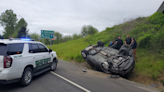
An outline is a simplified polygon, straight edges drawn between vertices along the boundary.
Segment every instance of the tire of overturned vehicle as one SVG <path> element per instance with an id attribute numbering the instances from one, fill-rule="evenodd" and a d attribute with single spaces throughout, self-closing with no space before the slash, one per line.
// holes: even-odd
<path id="1" fill-rule="evenodd" d="M 108 71 L 109 65 L 105 64 L 106 63 L 101 63 L 101 68 L 102 72 L 109 74 L 111 72 Z"/>
<path id="2" fill-rule="evenodd" d="M 119 54 L 121 54 L 125 56 L 129 56 L 129 50 L 127 48 L 123 47 L 119 50 Z"/>
<path id="3" fill-rule="evenodd" d="M 98 41 L 97 44 L 98 46 L 103 47 L 104 45 L 105 44 L 101 41 Z"/>
<path id="4" fill-rule="evenodd" d="M 88 54 L 89 54 L 89 52 L 85 50 L 83 50 L 82 49 L 81 54 L 84 59 L 86 59 Z"/>

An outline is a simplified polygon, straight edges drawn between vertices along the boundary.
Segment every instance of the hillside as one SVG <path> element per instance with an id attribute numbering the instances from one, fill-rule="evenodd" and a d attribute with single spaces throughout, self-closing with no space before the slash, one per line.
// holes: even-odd
<path id="1" fill-rule="evenodd" d="M 101 32 L 93 35 L 87 36 L 87 37 L 76 40 L 74 40 L 59 44 L 56 44 L 50 47 L 52 49 L 57 52 L 59 58 L 70 60 L 74 60 L 79 62 L 83 62 L 82 55 L 81 57 L 80 51 L 90 44 L 95 44 L 100 40 L 105 43 L 106 46 L 108 46 L 108 43 L 113 40 L 114 41 L 118 36 L 122 36 L 123 42 L 125 39 L 127 34 L 128 34 L 132 37 L 136 38 L 138 45 L 137 54 L 138 62 L 136 62 L 136 66 L 134 70 L 133 75 L 129 78 L 131 79 L 139 82 L 148 83 L 160 82 L 164 82 L 164 77 L 162 76 L 161 75 L 164 69 L 164 25 L 164 14 L 158 12 L 149 17 L 140 17 L 136 19 L 132 20 L 130 20 L 122 24 L 116 25 Z M 151 79 L 149 80 L 140 81 L 141 77 L 143 79 Z"/>

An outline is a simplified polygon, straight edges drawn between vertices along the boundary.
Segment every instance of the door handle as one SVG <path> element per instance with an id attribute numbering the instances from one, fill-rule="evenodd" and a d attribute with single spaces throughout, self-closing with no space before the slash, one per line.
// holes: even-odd
<path id="1" fill-rule="evenodd" d="M 44 55 L 43 57 L 45 57 Z"/>
<path id="2" fill-rule="evenodd" d="M 34 60 L 36 57 L 33 57 Z"/>

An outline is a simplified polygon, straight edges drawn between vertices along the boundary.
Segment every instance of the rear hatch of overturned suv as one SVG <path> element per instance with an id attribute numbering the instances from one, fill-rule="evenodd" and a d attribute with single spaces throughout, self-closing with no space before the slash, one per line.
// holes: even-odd
<path id="1" fill-rule="evenodd" d="M 0 75 L 4 67 L 4 56 L 6 55 L 7 45 L 2 43 L 0 43 Z"/>

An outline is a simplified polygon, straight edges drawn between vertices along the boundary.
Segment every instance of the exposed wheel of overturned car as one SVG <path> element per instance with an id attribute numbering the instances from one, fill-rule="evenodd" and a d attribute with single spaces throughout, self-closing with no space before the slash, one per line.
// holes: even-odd
<path id="1" fill-rule="evenodd" d="M 109 67 L 111 67 L 111 64 L 106 63 L 108 62 L 105 62 L 101 63 L 101 68 L 102 72 L 107 73 L 111 73 L 109 71 Z"/>
<path id="2" fill-rule="evenodd" d="M 84 50 L 82 50 L 81 53 L 82 57 L 85 59 L 89 53 L 88 51 Z"/>
<path id="3" fill-rule="evenodd" d="M 104 45 L 105 44 L 101 41 L 98 41 L 97 44 L 98 46 L 103 47 Z"/>
<path id="4" fill-rule="evenodd" d="M 129 50 L 127 48 L 123 47 L 119 50 L 119 53 L 118 54 L 126 56 L 129 56 Z"/>

